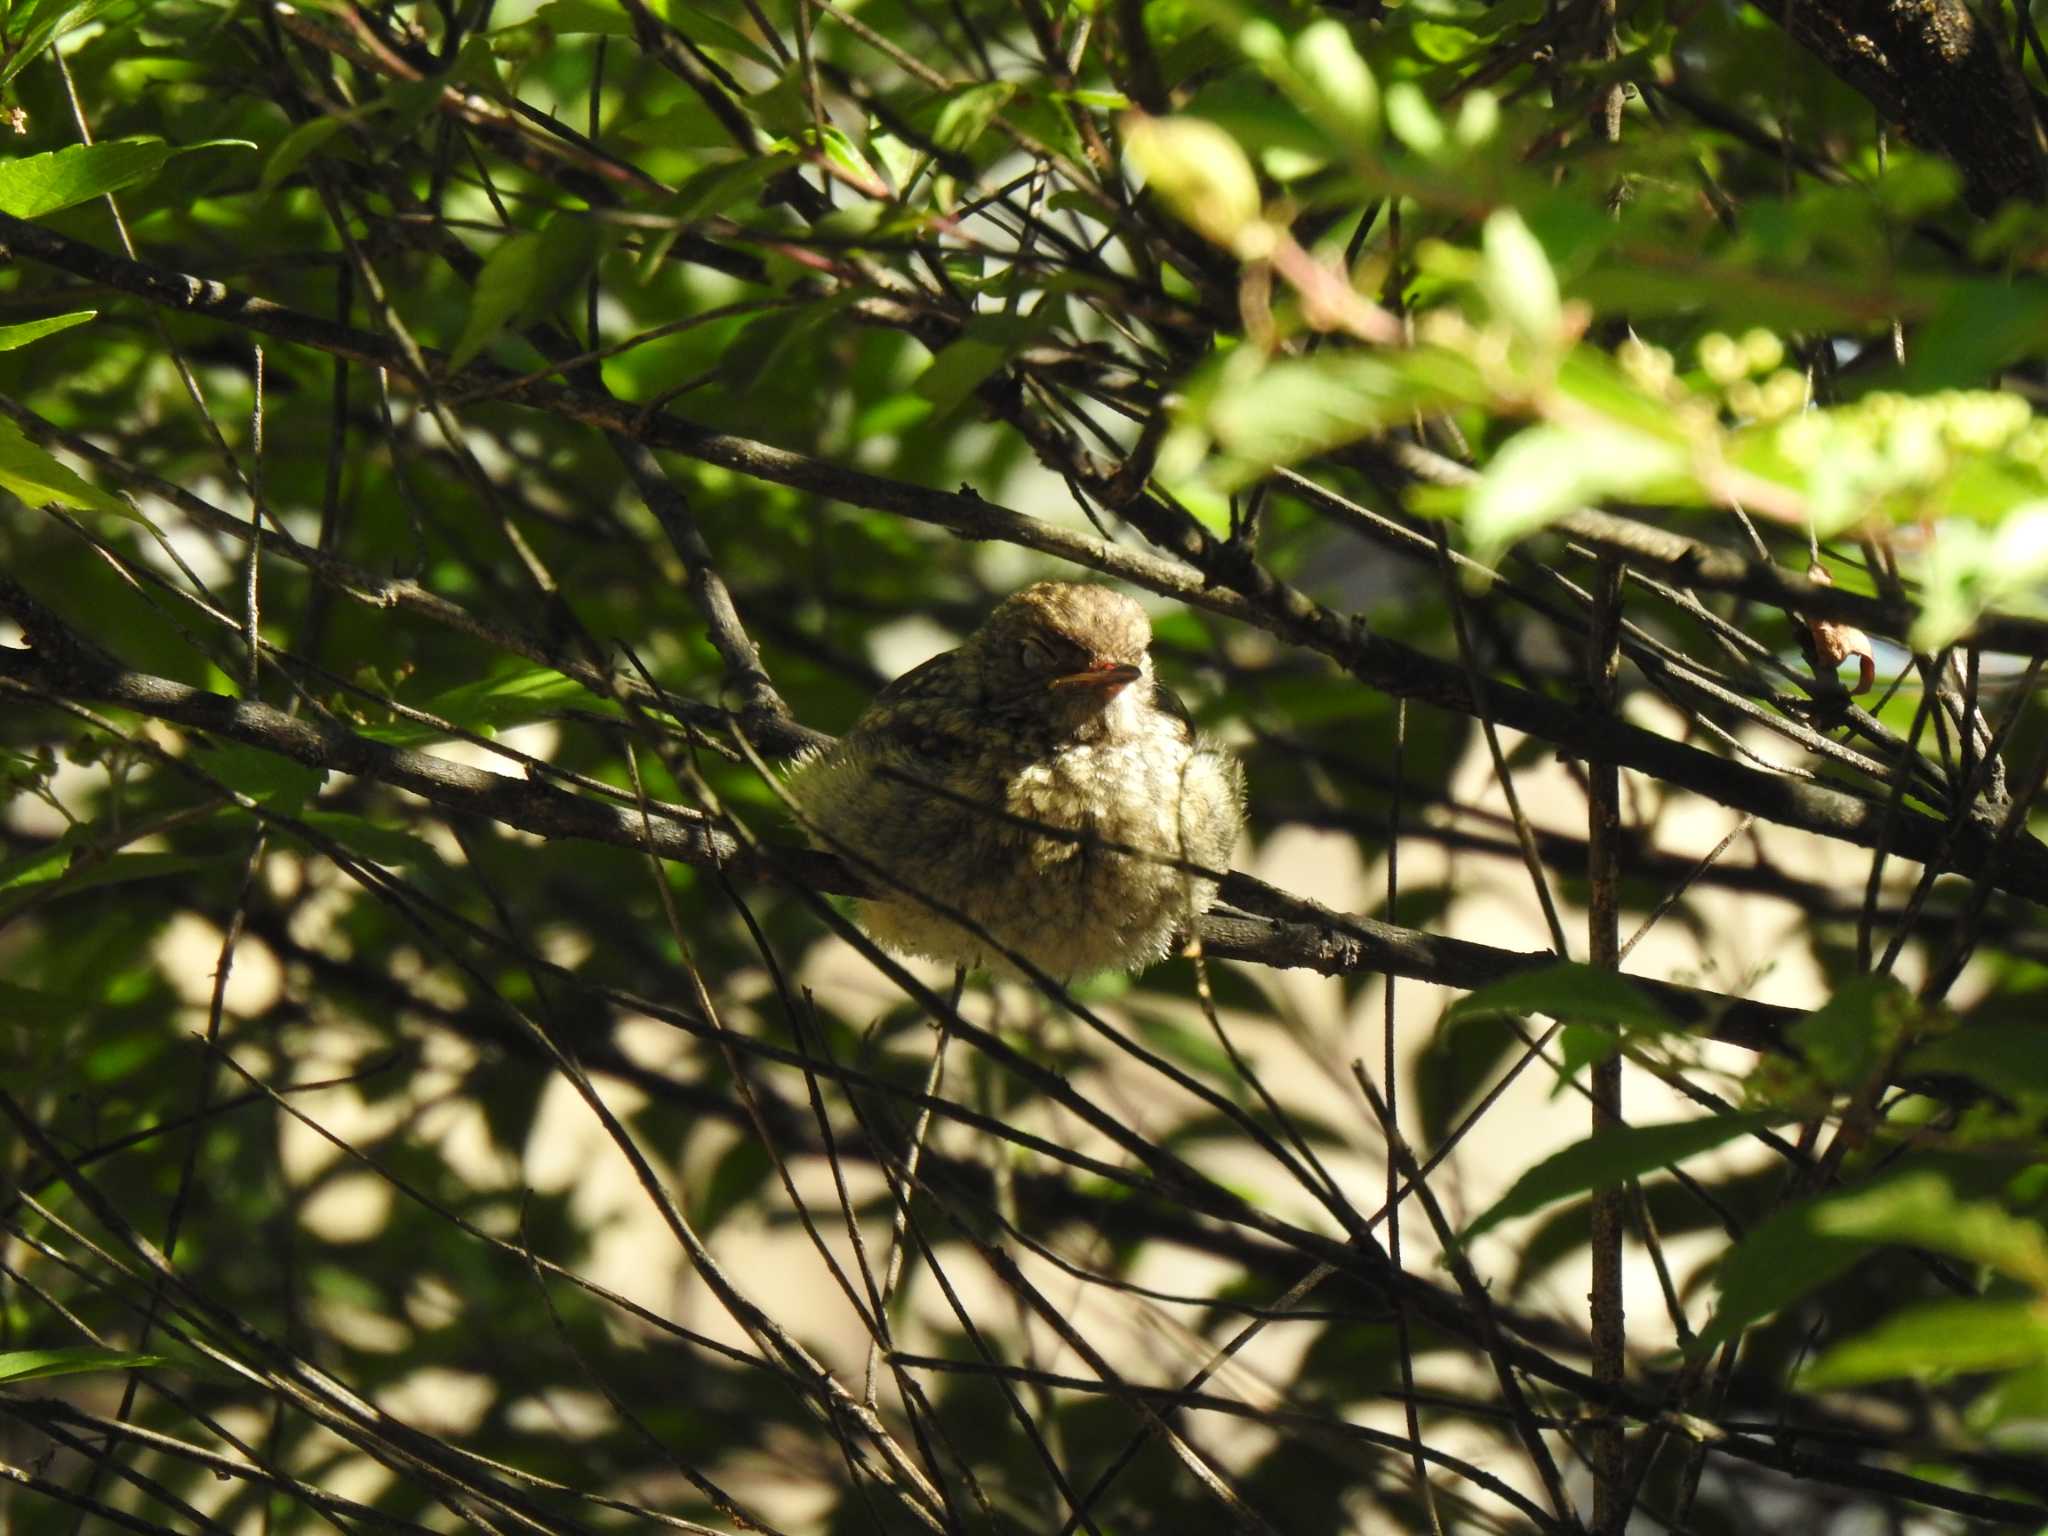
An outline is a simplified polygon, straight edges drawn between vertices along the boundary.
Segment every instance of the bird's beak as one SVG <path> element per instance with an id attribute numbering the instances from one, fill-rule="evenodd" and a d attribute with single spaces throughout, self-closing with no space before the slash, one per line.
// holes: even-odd
<path id="1" fill-rule="evenodd" d="M 1112 696 L 1142 675 L 1138 666 L 1097 661 L 1090 664 L 1085 670 L 1054 677 L 1047 686 L 1055 690 L 1087 689 Z"/>

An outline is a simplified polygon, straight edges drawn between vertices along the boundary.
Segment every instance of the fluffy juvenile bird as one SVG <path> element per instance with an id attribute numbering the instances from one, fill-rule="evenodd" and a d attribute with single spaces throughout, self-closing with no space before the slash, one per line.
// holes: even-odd
<path id="1" fill-rule="evenodd" d="M 863 903 L 863 923 L 876 942 L 901 953 L 1015 973 L 994 947 L 943 913 L 959 914 L 1054 978 L 1145 966 L 1165 956 L 1172 936 L 1214 899 L 1215 881 L 1191 876 L 1162 858 L 1224 869 L 1242 825 L 1242 774 L 1233 757 L 1195 733 L 1176 700 L 1154 682 L 1148 620 L 1137 602 L 1106 587 L 1045 582 L 1007 598 L 965 643 L 889 683 L 839 744 L 798 764 L 790 790 L 821 846 L 876 865 L 896 883 L 866 876 L 883 895 Z"/>

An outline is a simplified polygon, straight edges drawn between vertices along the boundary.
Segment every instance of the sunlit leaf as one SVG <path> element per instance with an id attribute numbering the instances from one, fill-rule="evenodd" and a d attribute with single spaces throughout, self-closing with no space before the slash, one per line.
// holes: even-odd
<path id="1" fill-rule="evenodd" d="M 1511 439 L 1491 460 L 1467 501 L 1465 522 L 1475 558 L 1486 565 L 1495 562 L 1506 548 L 1576 509 L 1608 497 L 1634 495 L 1686 471 L 1689 462 L 1682 448 L 1667 440 L 1606 422 L 1566 426 L 1545 424 L 1528 428 Z"/>
<path id="2" fill-rule="evenodd" d="M 98 311 L 84 310 L 0 327 L 0 351 L 12 350 L 48 335 L 87 323 L 96 317 Z"/>
<path id="3" fill-rule="evenodd" d="M 155 1369 L 175 1364 L 171 1357 L 159 1354 L 87 1347 L 0 1352 L 0 1384 L 15 1384 L 56 1377 L 135 1369 Z"/>
<path id="4" fill-rule="evenodd" d="M 76 509 L 108 512 L 133 519 L 136 515 L 126 502 L 92 485 L 41 447 L 29 441 L 18 425 L 11 420 L 0 420 L 0 487 L 36 508 L 55 504 Z"/>
<path id="5" fill-rule="evenodd" d="M 1936 1381 L 1959 1374 L 2048 1365 L 2048 1313 L 2041 1302 L 1958 1299 L 1924 1304 L 1897 1312 L 1869 1331 L 1829 1347 L 1800 1375 L 1799 1386 L 1821 1390 L 1897 1378 Z"/>
<path id="6" fill-rule="evenodd" d="M 2009 1213 L 1993 1201 L 1960 1199 L 1946 1178 L 1934 1173 L 1909 1173 L 1863 1190 L 1850 1190 L 1813 1206 L 1812 1228 L 1823 1236 L 1910 1244 L 1991 1268 L 2048 1293 L 2048 1234 L 2038 1222 Z"/>
<path id="7" fill-rule="evenodd" d="M 0 211 L 31 220 L 95 198 L 123 190 L 152 178 L 172 155 L 212 148 L 256 148 L 250 141 L 224 139 L 177 147 L 149 135 L 90 144 L 77 144 L 35 155 L 0 162 Z"/>

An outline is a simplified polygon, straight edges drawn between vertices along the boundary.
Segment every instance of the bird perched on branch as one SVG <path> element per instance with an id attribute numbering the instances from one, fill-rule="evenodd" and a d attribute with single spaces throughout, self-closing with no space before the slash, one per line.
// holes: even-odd
<path id="1" fill-rule="evenodd" d="M 1106 587 L 1045 582 L 1007 598 L 962 646 L 928 661 L 885 687 L 840 743 L 797 764 L 789 788 L 816 842 L 848 860 L 879 895 L 863 903 L 863 923 L 876 942 L 901 953 L 1017 973 L 1007 949 L 1055 978 L 1150 965 L 1213 899 L 1217 883 L 1185 867 L 1223 870 L 1242 825 L 1242 774 L 1233 757 L 1195 732 L 1176 700 L 1153 680 L 1149 622 L 1137 602 Z"/>

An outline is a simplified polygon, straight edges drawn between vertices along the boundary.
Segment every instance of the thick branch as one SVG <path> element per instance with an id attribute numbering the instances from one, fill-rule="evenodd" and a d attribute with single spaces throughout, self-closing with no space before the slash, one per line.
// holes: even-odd
<path id="1" fill-rule="evenodd" d="M 2048 154 L 2026 85 L 1995 31 L 1963 0 L 1758 0 L 1759 7 L 1914 140 L 1946 153 L 1963 173 L 1969 203 L 1985 215 L 2010 199 L 2039 202 L 2048 191 Z"/>
<path id="2" fill-rule="evenodd" d="M 481 817 L 549 837 L 573 838 L 644 851 L 693 865 L 722 867 L 742 877 L 776 879 L 840 894 L 866 894 L 863 883 L 831 855 L 781 845 L 754 856 L 697 811 L 656 803 L 644 819 L 638 806 L 593 799 L 540 780 L 494 773 L 365 737 L 332 722 L 296 717 L 260 702 L 240 700 L 123 667 L 86 644 L 10 579 L 0 574 L 0 608 L 21 623 L 33 648 L 0 649 L 0 678 L 34 694 L 99 702 L 279 754 L 311 767 L 372 779 L 409 791 L 451 813 Z M 1221 899 L 1243 911 L 1213 911 L 1202 920 L 1202 944 L 1210 956 L 1338 974 L 1385 972 L 1469 990 L 1554 961 L 1554 955 L 1502 949 L 1330 911 L 1238 872 L 1222 881 Z M 1779 1048 L 1783 1029 L 1797 1011 L 1632 977 L 1679 1021 L 1754 1051 Z"/>

